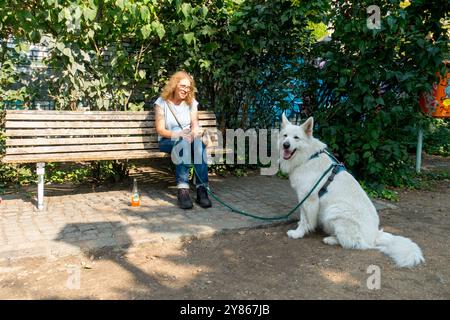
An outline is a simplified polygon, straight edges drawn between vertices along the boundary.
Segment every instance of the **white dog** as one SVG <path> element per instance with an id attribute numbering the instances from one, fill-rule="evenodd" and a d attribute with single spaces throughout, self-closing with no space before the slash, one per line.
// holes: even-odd
<path id="1" fill-rule="evenodd" d="M 332 174 L 331 170 L 319 184 L 314 191 L 300 208 L 300 219 L 297 229 L 288 231 L 288 237 L 295 239 L 301 238 L 306 234 L 315 230 L 320 225 L 328 236 L 323 239 L 324 243 L 330 245 L 340 245 L 344 248 L 365 249 L 377 249 L 391 257 L 399 267 L 413 267 L 424 261 L 421 249 L 409 239 L 379 230 L 379 217 L 373 204 L 359 184 L 349 172 L 337 166 L 331 182 L 326 181 Z M 314 118 L 310 117 L 301 127 L 291 124 L 283 113 L 280 140 L 280 160 L 281 170 L 288 174 L 291 185 L 296 191 L 300 202 L 304 198 L 326 170 L 337 161 L 325 151 L 326 145 L 312 136 Z"/>

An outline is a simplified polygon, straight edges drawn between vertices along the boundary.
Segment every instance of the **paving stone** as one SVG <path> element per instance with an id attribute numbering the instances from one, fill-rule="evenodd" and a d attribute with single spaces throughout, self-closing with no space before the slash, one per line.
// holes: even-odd
<path id="1" fill-rule="evenodd" d="M 102 224 L 101 222 L 87 222 L 89 223 L 84 223 L 79 225 L 80 230 L 84 231 L 91 230 L 95 230 L 99 227 L 98 226 Z M 85 221 L 87 221 L 86 219 Z"/>
<path id="2" fill-rule="evenodd" d="M 101 238 L 105 238 L 112 237 L 113 233 L 112 230 L 102 230 L 104 231 L 100 231 L 98 232 L 98 236 L 99 240 Z"/>
<path id="3" fill-rule="evenodd" d="M 39 240 L 43 240 L 45 238 L 40 234 L 26 234 L 25 237 L 27 240 L 31 242 Z"/>

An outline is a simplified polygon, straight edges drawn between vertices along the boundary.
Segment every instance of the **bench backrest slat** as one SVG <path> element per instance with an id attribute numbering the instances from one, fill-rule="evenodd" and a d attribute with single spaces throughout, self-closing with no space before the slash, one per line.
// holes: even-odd
<path id="1" fill-rule="evenodd" d="M 49 120 L 56 121 L 81 121 L 85 120 L 94 121 L 131 121 L 148 120 L 146 121 L 154 120 L 154 112 L 129 112 L 111 111 L 85 112 L 63 111 L 39 111 L 17 110 L 8 110 L 5 119 L 6 121 L 11 120 L 39 121 L 43 120 L 45 121 Z M 198 111 L 199 120 L 216 120 L 215 114 L 213 112 L 205 111 Z"/>
<path id="2" fill-rule="evenodd" d="M 59 121 L 58 122 L 52 121 L 7 121 L 5 125 L 8 128 L 18 128 L 25 129 L 32 128 L 36 129 L 47 128 L 119 128 L 150 128 L 154 127 L 154 121 L 139 121 L 135 120 L 131 121 L 89 121 Z"/>
<path id="3" fill-rule="evenodd" d="M 91 112 L 7 110 L 5 119 L 6 150 L 6 154 L 2 161 L 8 163 L 81 161 L 147 158 L 164 155 L 158 150 L 157 135 L 154 126 L 154 112 L 123 112 L 117 111 Z M 212 135 L 212 140 L 217 141 L 216 118 L 214 112 L 199 111 L 199 123 L 202 128 L 208 130 Z"/>
<path id="4" fill-rule="evenodd" d="M 119 129 L 104 128 L 92 129 L 50 129 L 46 128 L 38 129 L 7 129 L 4 136 L 11 137 L 39 137 L 56 136 L 60 137 L 65 136 L 69 136 L 73 137 L 80 136 L 105 136 L 138 135 L 146 135 L 155 134 L 156 130 L 152 128 Z"/>

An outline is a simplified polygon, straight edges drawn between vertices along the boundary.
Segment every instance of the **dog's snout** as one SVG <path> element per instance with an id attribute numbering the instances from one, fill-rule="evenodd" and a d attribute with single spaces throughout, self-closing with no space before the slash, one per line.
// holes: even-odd
<path id="1" fill-rule="evenodd" d="M 285 149 L 289 149 L 290 147 L 290 143 L 286 141 L 286 142 L 283 143 L 283 148 Z"/>

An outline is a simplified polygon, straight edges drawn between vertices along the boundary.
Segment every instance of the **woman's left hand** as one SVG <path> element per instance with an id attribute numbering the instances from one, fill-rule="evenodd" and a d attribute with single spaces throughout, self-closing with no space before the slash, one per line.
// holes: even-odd
<path id="1" fill-rule="evenodd" d="M 194 139 L 193 132 L 192 132 L 188 129 L 184 129 L 186 130 L 183 130 L 180 136 L 181 136 L 183 140 L 187 141 L 188 143 L 192 143 L 192 142 Z"/>

